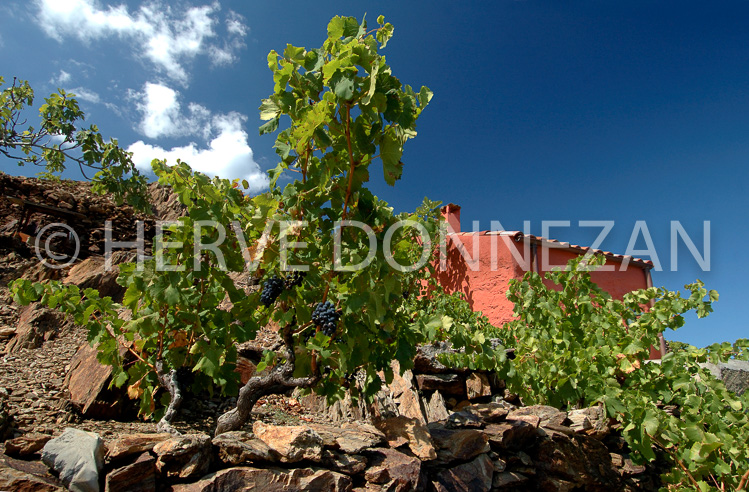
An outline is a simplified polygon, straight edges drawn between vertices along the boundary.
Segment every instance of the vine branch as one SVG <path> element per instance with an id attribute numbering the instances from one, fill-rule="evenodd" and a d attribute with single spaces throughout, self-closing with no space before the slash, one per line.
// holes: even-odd
<path id="1" fill-rule="evenodd" d="M 346 194 L 345 198 L 342 218 L 345 220 L 347 216 L 347 210 L 349 199 L 350 199 L 353 182 L 353 175 L 356 163 L 355 163 L 353 155 L 350 133 L 350 110 L 351 106 L 347 101 L 346 106 L 346 120 L 345 135 L 347 143 L 348 153 L 350 165 Z"/>
<path id="2" fill-rule="evenodd" d="M 747 470 L 743 475 L 739 484 L 737 488 L 737 491 L 741 491 L 745 489 L 747 482 L 749 479 L 749 470 Z"/>

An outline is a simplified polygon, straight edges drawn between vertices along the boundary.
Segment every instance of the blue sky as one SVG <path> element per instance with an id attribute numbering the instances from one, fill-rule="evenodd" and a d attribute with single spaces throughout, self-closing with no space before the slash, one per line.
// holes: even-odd
<path id="1" fill-rule="evenodd" d="M 722 295 L 712 315 L 666 335 L 671 339 L 702 345 L 749 336 L 745 308 L 749 293 L 747 275 L 749 148 L 749 3 L 734 1 L 716 3 L 647 1 L 609 2 L 496 1 L 492 2 L 317 2 L 221 1 L 160 2 L 75 0 L 4 1 L 0 8 L 0 75 L 30 80 L 40 98 L 59 87 L 77 93 L 89 121 L 133 151 L 138 162 L 146 163 L 155 157 L 182 158 L 201 171 L 226 177 L 246 177 L 259 191 L 267 182 L 264 172 L 275 164 L 272 136 L 259 137 L 258 103 L 273 90 L 265 58 L 271 49 L 282 50 L 286 43 L 313 48 L 322 45 L 328 20 L 335 15 L 367 16 L 372 22 L 381 13 L 395 26 L 395 36 L 384 52 L 395 75 L 410 86 L 428 85 L 436 95 L 419 120 L 418 137 L 407 144 L 403 179 L 392 189 L 376 178 L 372 188 L 399 211 L 413 210 L 424 197 L 461 204 L 464 231 L 476 220 L 482 231 L 498 220 L 505 229 L 520 230 L 528 220 L 533 234 L 542 235 L 542 221 L 570 221 L 570 227 L 554 227 L 549 234 L 556 239 L 587 245 L 596 240 L 601 227 L 580 227 L 579 221 L 615 221 L 601 248 L 620 253 L 648 248 L 642 231 L 630 245 L 637 221 L 644 221 L 663 270 L 652 273 L 655 284 L 677 289 L 699 277 Z M 710 269 L 705 271 L 680 239 L 677 243 L 678 265 L 672 272 L 671 221 L 678 221 L 703 255 L 704 221 L 710 221 Z M 31 175 L 37 171 L 0 160 L 0 171 Z"/>

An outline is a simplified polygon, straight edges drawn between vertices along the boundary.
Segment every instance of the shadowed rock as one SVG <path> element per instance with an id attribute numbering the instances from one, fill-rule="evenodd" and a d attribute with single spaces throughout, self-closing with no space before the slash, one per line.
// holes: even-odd
<path id="1" fill-rule="evenodd" d="M 486 492 L 491 491 L 494 471 L 494 465 L 491 459 L 485 454 L 481 454 L 476 458 L 469 462 L 443 471 L 437 475 L 437 479 L 431 483 L 437 492 L 467 491 L 478 492 Z"/>
<path id="2" fill-rule="evenodd" d="M 171 492 L 255 491 L 276 491 L 293 492 L 310 491 L 343 492 L 351 489 L 351 480 L 348 476 L 328 470 L 309 468 L 287 470 L 279 468 L 267 468 L 237 467 L 221 470 L 211 474 L 194 483 L 174 485 Z"/>
<path id="3" fill-rule="evenodd" d="M 146 452 L 140 455 L 134 463 L 114 470 L 107 475 L 105 481 L 105 492 L 154 492 L 156 489 L 156 458 Z"/>

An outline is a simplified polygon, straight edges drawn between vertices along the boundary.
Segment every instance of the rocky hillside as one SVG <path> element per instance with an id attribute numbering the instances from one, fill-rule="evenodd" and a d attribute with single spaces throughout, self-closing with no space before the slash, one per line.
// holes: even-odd
<path id="1" fill-rule="evenodd" d="M 156 434 L 154 422 L 139 420 L 127 395 L 109 388 L 109 369 L 96 361 L 95 351 L 86 344 L 86 328 L 76 326 L 63 316 L 34 304 L 21 308 L 12 303 L 6 287 L 10 280 L 21 277 L 37 280 L 53 278 L 84 287 L 93 287 L 117 299 L 123 291 L 115 282 L 117 272 L 103 270 L 103 224 L 108 220 L 115 222 L 115 240 L 134 240 L 137 220 L 143 220 L 150 235 L 155 220 L 179 217 L 180 207 L 164 189 L 151 186 L 156 215 L 146 217 L 90 193 L 87 183 L 56 183 L 0 175 L 0 271 L 0 450 L 0 490 L 65 490 L 150 491 L 267 490 L 403 491 L 578 490 L 657 490 L 659 469 L 633 464 L 615 423 L 605 417 L 601 407 L 565 411 L 543 406 L 524 407 L 492 373 L 447 369 L 436 360 L 438 352 L 451 350 L 449 345 L 421 346 L 414 370 L 396 376 L 371 405 L 353 405 L 349 399 L 330 405 L 313 396 L 278 395 L 259 401 L 251 421 L 244 430 L 211 437 L 218 415 L 235 404 L 233 400 L 201 395 L 188 399 L 174 425 L 181 435 Z M 82 257 L 63 269 L 43 267 L 30 248 L 11 233 L 17 232 L 30 203 L 70 212 L 48 215 L 43 207 L 30 210 L 28 225 L 33 223 L 35 230 L 62 219 L 87 239 Z M 253 375 L 259 353 L 277 343 L 271 326 L 253 343 L 243 345 L 237 369 L 245 380 Z M 113 257 L 114 264 L 131 259 L 133 252 L 121 251 Z M 247 275 L 234 278 L 248 290 L 253 288 Z"/>
<path id="2" fill-rule="evenodd" d="M 136 241 L 138 232 L 137 222 L 142 221 L 147 244 L 153 236 L 155 220 L 174 220 L 182 214 L 183 208 L 168 190 L 154 183 L 149 186 L 150 201 L 153 205 L 154 215 L 138 214 L 128 205 L 116 205 L 108 197 L 92 194 L 90 183 L 65 180 L 53 181 L 11 176 L 0 172 L 0 234 L 7 236 L 16 231 L 32 235 L 50 224 L 62 222 L 74 229 L 81 241 L 81 257 L 105 253 L 105 226 L 108 220 L 112 225 L 112 236 L 115 241 Z"/>

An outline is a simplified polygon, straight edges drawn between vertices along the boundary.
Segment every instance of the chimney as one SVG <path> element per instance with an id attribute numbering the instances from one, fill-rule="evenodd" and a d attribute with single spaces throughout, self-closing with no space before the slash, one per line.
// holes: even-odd
<path id="1" fill-rule="evenodd" d="M 460 213 L 461 207 L 452 203 L 448 203 L 450 204 L 443 206 L 440 210 L 448 225 L 448 232 L 461 232 L 460 223 Z"/>

